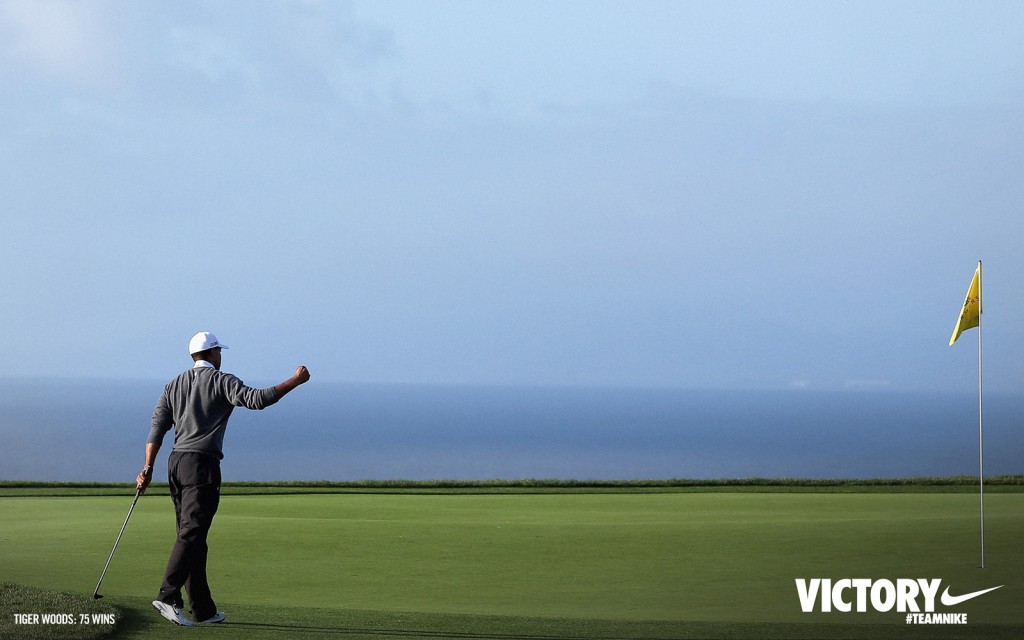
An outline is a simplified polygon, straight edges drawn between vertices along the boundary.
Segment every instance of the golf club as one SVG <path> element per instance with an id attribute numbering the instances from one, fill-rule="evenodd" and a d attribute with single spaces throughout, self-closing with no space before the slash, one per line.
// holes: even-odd
<path id="1" fill-rule="evenodd" d="M 93 599 L 99 599 L 103 597 L 99 592 L 100 586 L 111 561 L 118 544 L 123 534 L 133 510 L 143 490 L 139 488 L 136 493 L 124 522 L 119 533 L 106 563 L 100 577 L 93 595 Z"/>

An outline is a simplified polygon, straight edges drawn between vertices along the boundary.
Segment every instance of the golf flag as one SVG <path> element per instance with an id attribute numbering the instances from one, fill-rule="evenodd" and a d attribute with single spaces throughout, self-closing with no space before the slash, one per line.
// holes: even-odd
<path id="1" fill-rule="evenodd" d="M 982 263 L 980 260 L 971 282 L 960 314 L 949 342 L 951 347 L 964 331 L 973 328 L 978 328 L 978 377 L 979 403 L 978 407 L 979 439 L 979 485 L 980 507 L 981 559 L 981 568 L 985 568 L 985 543 L 984 488 L 983 438 L 983 409 L 982 362 L 982 338 L 980 317 L 982 313 L 981 292 L 981 273 Z"/>
<path id="2" fill-rule="evenodd" d="M 978 327 L 980 323 L 980 316 L 982 312 L 981 301 L 981 264 L 980 261 L 972 280 L 967 293 L 966 298 L 948 345 L 952 346 L 964 331 L 973 328 Z"/>

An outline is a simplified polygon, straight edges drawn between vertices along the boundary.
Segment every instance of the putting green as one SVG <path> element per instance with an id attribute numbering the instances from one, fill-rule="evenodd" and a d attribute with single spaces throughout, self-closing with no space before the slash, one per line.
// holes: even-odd
<path id="1" fill-rule="evenodd" d="M 955 608 L 968 614 L 970 623 L 1023 624 L 1019 603 L 1024 596 L 1024 552 L 1018 538 L 1024 526 L 1024 494 L 994 494 L 986 497 L 986 570 L 979 569 L 977 495 L 937 493 L 626 493 L 622 494 L 404 495 L 225 495 L 211 535 L 211 582 L 218 602 L 264 607 L 510 617 L 545 617 L 583 620 L 727 623 L 813 623 L 903 625 L 900 613 L 802 613 L 794 581 L 798 578 L 939 578 L 957 594 L 1000 585 L 1005 587 Z M 90 594 L 132 499 L 125 497 L 0 497 L 0 580 Z M 167 496 L 145 496 L 139 501 L 100 591 L 109 597 L 142 602 L 156 592 L 173 536 L 173 511 Z"/>

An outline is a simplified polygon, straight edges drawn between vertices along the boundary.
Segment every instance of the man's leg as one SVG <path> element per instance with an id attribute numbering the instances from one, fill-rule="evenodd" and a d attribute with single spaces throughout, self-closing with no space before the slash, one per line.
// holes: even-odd
<path id="1" fill-rule="evenodd" d="M 190 544 L 191 558 L 190 569 L 184 585 L 187 592 L 194 620 L 199 621 L 206 620 L 218 612 L 207 579 L 207 560 L 208 552 L 207 535 L 219 502 L 219 487 L 215 489 L 205 485 L 195 492 L 193 500 L 195 510 L 193 518 L 195 534 Z"/>
<path id="2" fill-rule="evenodd" d="M 217 610 L 211 594 L 206 575 L 207 536 L 219 503 L 220 476 L 218 460 L 200 454 L 183 453 L 177 462 L 175 475 L 180 486 L 178 534 L 169 559 L 159 599 L 173 605 L 175 599 L 181 600 L 181 587 L 186 586 L 194 620 L 205 620 L 216 614 Z"/>
<path id="3" fill-rule="evenodd" d="M 189 625 L 193 623 L 182 613 L 184 605 L 180 588 L 175 588 L 169 585 L 165 576 L 164 582 L 157 599 L 153 601 L 154 608 L 165 618 L 175 624 L 182 625 Z M 170 493 L 175 510 L 176 531 L 180 534 L 181 526 L 181 508 L 182 486 L 177 477 L 177 470 L 180 454 L 172 452 L 168 460 L 168 477 Z M 174 562 L 174 552 L 172 551 L 172 562 Z"/>
<path id="4" fill-rule="evenodd" d="M 181 563 L 180 553 L 176 543 L 172 550 L 163 581 L 157 599 L 179 610 L 185 609 L 180 586 L 176 587 L 168 582 L 168 576 L 177 572 L 177 568 Z M 174 506 L 175 512 L 176 534 L 181 535 L 181 507 L 183 487 L 178 477 L 178 465 L 182 454 L 173 451 L 168 458 L 168 479 L 170 496 Z"/>
<path id="5" fill-rule="evenodd" d="M 181 534 L 181 494 L 183 488 L 177 476 L 177 465 L 181 455 L 172 452 L 167 461 L 167 482 L 170 488 L 171 500 L 174 504 L 174 523 L 176 534 Z M 165 595 L 163 588 L 167 584 L 165 571 L 165 581 L 157 598 L 179 610 L 185 608 L 185 603 L 181 595 L 181 588 L 176 589 Z M 172 564 L 168 561 L 168 567 Z"/>

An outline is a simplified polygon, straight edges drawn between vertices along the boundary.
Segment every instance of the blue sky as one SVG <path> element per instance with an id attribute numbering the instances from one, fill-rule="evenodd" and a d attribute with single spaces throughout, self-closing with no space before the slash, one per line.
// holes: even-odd
<path id="1" fill-rule="evenodd" d="M 0 342 L 8 376 L 167 378 L 189 364 L 185 346 L 194 331 L 213 330 L 230 346 L 224 366 L 249 381 L 277 381 L 303 362 L 319 380 L 494 384 L 557 384 L 744 388 L 973 390 L 977 382 L 977 330 L 946 346 L 976 262 L 984 259 L 985 388 L 1019 394 L 1024 375 L 1022 217 L 1024 198 L 1024 6 L 1016 2 L 166 2 L 7 2 L 0 4 L 0 173 L 3 225 L 0 244 L 4 312 Z"/>

